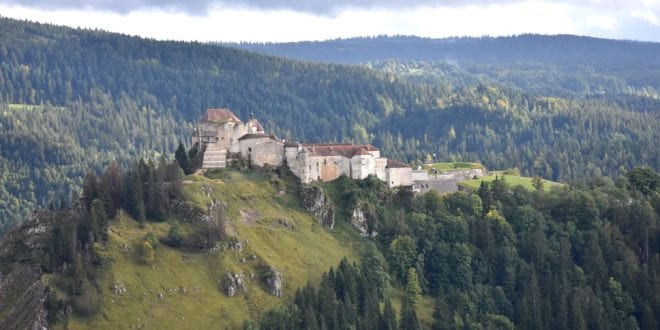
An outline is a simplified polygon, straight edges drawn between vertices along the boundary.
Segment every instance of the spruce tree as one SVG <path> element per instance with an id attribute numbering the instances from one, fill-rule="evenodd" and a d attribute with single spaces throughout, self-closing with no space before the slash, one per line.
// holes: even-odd
<path id="1" fill-rule="evenodd" d="M 143 225 L 146 219 L 141 179 L 138 171 L 133 170 L 126 176 L 124 200 L 124 207 L 131 216 Z"/>
<path id="2" fill-rule="evenodd" d="M 384 309 L 379 324 L 379 329 L 386 330 L 393 330 L 398 329 L 396 313 L 391 303 L 391 299 L 387 299 L 385 303 Z"/>
<path id="3" fill-rule="evenodd" d="M 107 241 L 108 235 L 107 231 L 108 229 L 108 222 L 104 205 L 103 201 L 100 199 L 93 199 L 90 210 L 90 216 L 96 217 L 96 222 L 98 226 L 98 230 L 95 234 L 97 239 L 99 239 L 103 241 Z"/>
<path id="4" fill-rule="evenodd" d="M 185 175 L 187 175 L 191 173 L 189 159 L 182 142 L 180 141 L 178 147 L 175 152 L 175 158 Z"/>

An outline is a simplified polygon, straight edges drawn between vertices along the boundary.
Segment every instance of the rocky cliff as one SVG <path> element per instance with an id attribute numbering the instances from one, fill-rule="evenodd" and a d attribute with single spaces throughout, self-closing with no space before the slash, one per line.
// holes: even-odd
<path id="1" fill-rule="evenodd" d="M 335 214 L 334 205 L 322 188 L 315 186 L 310 186 L 301 188 L 301 194 L 303 205 L 307 211 L 313 213 L 318 222 L 325 227 L 329 229 L 333 229 L 335 222 Z"/>
<path id="2" fill-rule="evenodd" d="M 23 224 L 14 228 L 0 240 L 0 329 L 44 329 L 48 327 L 44 302 L 46 298 L 45 286 L 41 279 L 42 272 L 41 263 L 47 243 L 52 232 L 52 212 L 46 211 L 32 213 Z"/>

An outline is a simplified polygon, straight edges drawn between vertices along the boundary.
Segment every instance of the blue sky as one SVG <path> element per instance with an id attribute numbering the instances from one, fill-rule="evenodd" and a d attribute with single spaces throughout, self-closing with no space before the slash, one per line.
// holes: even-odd
<path id="1" fill-rule="evenodd" d="M 284 41 L 317 40 L 388 34 L 411 35 L 430 37 L 475 36 L 497 36 L 527 33 L 584 35 L 618 39 L 628 39 L 660 42 L 660 0 L 562 0 L 546 1 L 496 0 L 422 0 L 416 1 L 394 0 L 297 0 L 279 1 L 257 0 L 66 0 L 0 0 L 0 15 L 10 17 L 77 27 L 94 28 L 164 40 L 229 41 Z"/>

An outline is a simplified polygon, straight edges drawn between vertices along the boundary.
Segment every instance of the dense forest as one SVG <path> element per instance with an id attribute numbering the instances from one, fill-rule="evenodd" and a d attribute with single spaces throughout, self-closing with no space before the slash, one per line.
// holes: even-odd
<path id="1" fill-rule="evenodd" d="M 509 186 L 504 180 L 497 180 L 470 193 L 459 192 L 442 197 L 434 192 L 413 196 L 405 191 L 393 192 L 384 188 L 381 182 L 373 178 L 357 182 L 345 178 L 333 183 L 339 210 L 349 210 L 358 205 L 367 211 L 370 229 L 378 234 L 358 266 L 344 261 L 324 274 L 319 285 L 311 284 L 298 290 L 293 300 L 283 307 L 271 310 L 257 322 L 246 322 L 245 329 L 420 329 L 416 308 L 422 293 L 435 298 L 434 329 L 658 329 L 660 316 L 660 230 L 657 220 L 660 215 L 660 175 L 649 168 L 637 168 L 617 179 L 595 178 L 584 184 L 564 187 L 548 192 Z M 398 313 L 393 310 L 390 286 L 405 293 Z"/>
<path id="2" fill-rule="evenodd" d="M 572 95 L 643 93 L 655 92 L 656 99 L 660 84 L 659 71 L 660 59 L 657 54 L 660 50 L 660 45 L 656 43 L 605 39 L 567 35 L 554 36 L 528 34 L 508 37 L 455 38 L 435 39 L 410 36 L 385 36 L 288 43 L 250 43 L 226 44 L 233 47 L 289 58 L 310 61 L 337 63 L 374 65 L 379 66 L 391 61 L 402 63 L 406 71 L 414 74 L 439 73 L 441 79 L 465 79 L 466 75 L 481 80 L 507 84 L 542 95 L 558 93 Z M 451 71 L 458 71 L 459 75 L 453 75 Z"/>
<path id="3" fill-rule="evenodd" d="M 86 171 L 91 168 L 98 172 L 112 161 L 124 166 L 137 156 L 155 159 L 174 150 L 180 141 L 188 143 L 192 124 L 207 107 L 229 107 L 243 119 L 253 112 L 269 131 L 281 138 L 312 142 L 329 141 L 372 143 L 381 149 L 385 156 L 415 163 L 433 156 L 435 160 L 463 160 L 480 161 L 490 168 L 520 167 L 521 172 L 561 181 L 583 180 L 587 177 L 604 175 L 617 176 L 632 167 L 646 165 L 657 170 L 660 159 L 657 143 L 660 126 L 657 99 L 645 94 L 627 94 L 628 98 L 553 96 L 524 92 L 519 89 L 458 71 L 452 78 L 438 80 L 436 71 L 426 70 L 434 79 L 420 79 L 398 71 L 403 67 L 397 64 L 387 71 L 382 68 L 303 62 L 268 56 L 216 45 L 179 42 L 163 42 L 98 31 L 74 29 L 0 18 L 0 233 L 20 219 L 27 211 L 72 200 L 78 195 Z M 623 56 L 620 62 L 654 66 L 651 59 L 658 58 L 655 44 L 632 44 L 640 47 L 639 54 L 648 54 L 646 63 Z M 625 81 L 625 85 L 639 89 L 644 84 L 650 85 L 647 91 L 657 91 L 657 73 L 649 68 L 647 76 L 635 75 L 640 84 Z M 612 49 L 616 55 L 630 47 L 626 46 Z"/>

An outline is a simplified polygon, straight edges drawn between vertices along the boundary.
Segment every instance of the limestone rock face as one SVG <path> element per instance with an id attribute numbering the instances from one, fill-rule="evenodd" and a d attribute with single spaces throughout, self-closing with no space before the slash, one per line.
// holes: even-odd
<path id="1" fill-rule="evenodd" d="M 40 265 L 41 260 L 52 232 L 53 223 L 49 211 L 39 211 L 29 216 L 24 223 L 8 232 L 0 241 L 0 316 L 0 329 L 44 329 L 48 327 L 44 305 L 46 294 L 45 286 L 41 279 L 42 271 Z"/>
<path id="2" fill-rule="evenodd" d="M 235 273 L 230 271 L 228 271 L 221 280 L 219 284 L 219 288 L 225 295 L 229 297 L 233 297 L 239 294 L 243 294 L 246 292 L 244 276 L 242 272 Z"/>
<path id="3" fill-rule="evenodd" d="M 282 297 L 282 292 L 283 278 L 280 272 L 271 265 L 265 265 L 261 267 L 260 274 L 261 279 L 267 291 L 273 295 L 278 297 Z"/>
<path id="4" fill-rule="evenodd" d="M 359 205 L 354 208 L 351 216 L 349 220 L 350 224 L 358 231 L 361 236 L 369 236 L 369 231 L 367 219 L 366 214 Z"/>
<path id="5" fill-rule="evenodd" d="M 307 211 L 313 213 L 319 223 L 329 229 L 333 229 L 335 222 L 335 212 L 333 204 L 325 193 L 320 187 L 314 186 L 304 187 L 301 190 L 303 205 Z"/>

